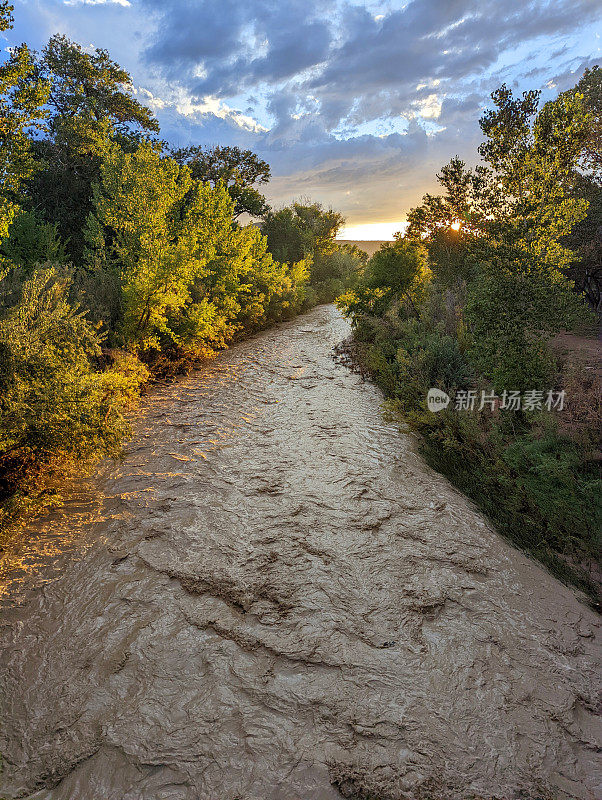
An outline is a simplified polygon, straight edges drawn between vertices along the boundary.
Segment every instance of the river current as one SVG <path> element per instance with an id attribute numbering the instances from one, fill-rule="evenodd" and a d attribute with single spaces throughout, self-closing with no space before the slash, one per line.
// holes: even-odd
<path id="1" fill-rule="evenodd" d="M 2 698 L 0 797 L 58 800 L 370 800 L 499 798 L 602 798 L 599 681 L 601 658 L 599 617 L 539 566 L 506 544 L 469 502 L 420 459 L 414 438 L 383 419 L 380 392 L 333 358 L 333 346 L 349 335 L 348 325 L 330 305 L 233 346 L 203 369 L 150 393 L 122 463 L 105 465 L 88 486 L 72 492 L 63 511 L 44 516 L 27 532 L 33 541 L 80 541 L 51 564 L 13 570 L 6 584 L 0 639 Z"/>

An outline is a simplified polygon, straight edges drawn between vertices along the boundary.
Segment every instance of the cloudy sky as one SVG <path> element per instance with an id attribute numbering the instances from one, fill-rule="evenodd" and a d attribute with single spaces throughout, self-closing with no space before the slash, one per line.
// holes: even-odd
<path id="1" fill-rule="evenodd" d="M 57 31 L 84 45 L 107 48 L 114 59 L 131 72 L 137 97 L 152 108 L 161 122 L 163 137 L 175 145 L 229 143 L 254 149 L 272 165 L 273 178 L 266 193 L 275 206 L 306 196 L 342 211 L 348 219 L 348 238 L 387 238 L 402 225 L 407 210 L 419 202 L 423 192 L 435 189 L 434 173 L 456 153 L 472 163 L 479 140 L 478 120 L 492 90 L 504 81 L 519 90 L 541 88 L 545 100 L 575 83 L 585 67 L 601 62 L 602 0 L 424 0 L 380 2 L 347 2 L 343 0 L 14 0 L 16 28 L 7 34 L 8 44 L 24 41 L 38 49 Z"/>

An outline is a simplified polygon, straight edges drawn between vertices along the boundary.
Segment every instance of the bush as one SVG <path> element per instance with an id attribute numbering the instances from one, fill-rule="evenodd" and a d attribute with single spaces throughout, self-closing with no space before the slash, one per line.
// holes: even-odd
<path id="1" fill-rule="evenodd" d="M 443 306 L 430 300 L 420 320 L 400 318 L 392 308 L 383 317 L 362 316 L 356 319 L 355 333 L 361 364 L 386 393 L 388 415 L 405 423 L 421 434 L 421 450 L 428 463 L 446 476 L 484 511 L 508 539 L 546 564 L 557 577 L 574 583 L 595 598 L 598 590 L 580 565 L 599 558 L 599 532 L 602 528 L 602 486 L 593 456 L 599 395 L 594 376 L 567 366 L 562 383 L 570 397 L 566 411 L 556 418 L 544 413 L 527 416 L 510 412 L 492 412 L 490 408 L 470 413 L 455 412 L 453 405 L 435 414 L 426 410 L 427 389 L 435 386 L 453 395 L 458 388 L 479 387 L 479 380 L 458 339 L 446 333 L 445 322 L 434 319 Z M 567 426 L 579 434 L 579 442 L 567 435 Z M 573 404 L 573 389 L 578 385 L 581 391 Z"/>
<path id="2" fill-rule="evenodd" d="M 22 502 L 30 502 L 32 497 L 43 493 L 52 474 L 80 461 L 91 461 L 105 455 L 116 455 L 128 428 L 123 412 L 124 407 L 137 396 L 140 385 L 148 376 L 146 369 L 136 360 L 125 355 L 118 356 L 107 370 L 100 369 L 101 338 L 80 308 L 70 305 L 68 298 L 70 280 L 62 268 L 46 264 L 23 282 L 19 299 L 0 319 L 0 504 L 0 526 L 14 516 Z"/>

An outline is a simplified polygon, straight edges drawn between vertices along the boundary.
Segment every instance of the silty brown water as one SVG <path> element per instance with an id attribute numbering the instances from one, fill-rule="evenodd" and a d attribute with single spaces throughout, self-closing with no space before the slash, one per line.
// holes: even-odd
<path id="1" fill-rule="evenodd" d="M 348 335 L 348 326 L 332 307 L 324 307 L 233 347 L 205 369 L 151 394 L 123 464 L 106 468 L 86 497 L 75 493 L 64 512 L 43 519 L 30 533 L 39 537 L 77 532 L 88 545 L 78 558 L 68 557 L 43 588 L 11 577 L 1 631 L 3 693 L 0 796 L 55 800 L 303 800 L 497 797 L 593 798 L 602 796 L 599 712 L 596 695 L 600 662 L 600 619 L 569 590 L 500 539 L 465 499 L 421 461 L 412 438 L 382 420 L 379 392 L 332 358 L 332 347 Z"/>

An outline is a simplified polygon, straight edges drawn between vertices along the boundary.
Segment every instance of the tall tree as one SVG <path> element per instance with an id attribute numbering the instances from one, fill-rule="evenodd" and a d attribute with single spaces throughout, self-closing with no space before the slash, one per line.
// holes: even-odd
<path id="1" fill-rule="evenodd" d="M 290 206 L 274 212 L 269 212 L 261 226 L 262 232 L 267 236 L 269 249 L 277 260 L 292 262 L 308 257 L 316 258 L 331 254 L 337 249 L 336 236 L 344 223 L 344 217 L 331 209 L 325 209 L 318 203 L 307 203 L 295 202 Z"/>
<path id="2" fill-rule="evenodd" d="M 575 176 L 587 141 L 591 118 L 581 93 L 562 94 L 538 111 L 539 92 L 524 92 L 521 98 L 514 98 L 510 89 L 503 85 L 492 94 L 494 108 L 487 111 L 479 122 L 487 138 L 478 151 L 492 170 L 494 183 L 503 199 L 499 206 L 503 209 L 501 233 L 506 241 L 525 250 L 550 269 L 566 269 L 572 260 L 572 253 L 560 242 L 587 213 L 587 201 L 574 195 Z"/>
<path id="3" fill-rule="evenodd" d="M 52 86 L 48 100 L 49 112 L 46 138 L 36 143 L 34 149 L 41 168 L 30 182 L 28 192 L 31 205 L 46 221 L 57 224 L 60 236 L 65 242 L 70 256 L 77 265 L 81 262 L 84 246 L 83 233 L 87 217 L 92 209 L 92 185 L 99 180 L 101 163 L 114 141 L 130 152 L 136 147 L 143 136 L 158 131 L 159 127 L 150 110 L 139 103 L 130 93 L 131 79 L 128 73 L 112 60 L 106 51 L 101 49 L 88 53 L 64 36 L 55 35 L 49 41 L 37 63 L 38 74 Z"/>
<path id="4" fill-rule="evenodd" d="M 0 192 L 0 241 L 7 236 L 10 225 L 21 202 L 21 189 L 23 181 L 31 175 L 35 166 L 31 153 L 31 130 L 41 129 L 41 121 L 44 115 L 41 108 L 48 99 L 50 85 L 36 74 L 34 57 L 27 45 L 23 44 L 9 51 L 9 56 L 0 66 L 0 173 L 3 177 Z M 13 18 L 13 6 L 3 0 L 0 4 L 0 32 L 12 28 Z"/>
<path id="5" fill-rule="evenodd" d="M 271 176 L 269 164 L 261 159 L 250 150 L 245 150 L 231 146 L 217 146 L 210 148 L 204 148 L 199 145 L 173 151 L 173 156 L 179 163 L 188 165 L 194 179 L 209 183 L 215 187 L 221 182 L 227 190 L 234 203 L 234 217 L 238 218 L 241 214 L 246 213 L 253 217 L 262 217 L 268 212 L 269 206 L 265 197 L 254 187 L 268 182 Z"/>
<path id="6" fill-rule="evenodd" d="M 177 343 L 177 334 L 169 320 L 191 301 L 190 292 L 194 279 L 200 276 L 214 252 L 211 246 L 212 232 L 231 223 L 231 207 L 225 191 L 218 195 L 208 185 L 193 181 L 187 167 L 161 155 L 159 148 L 144 141 L 134 153 L 126 153 L 115 145 L 103 162 L 101 168 L 101 182 L 94 195 L 94 212 L 88 219 L 87 238 L 101 253 L 110 259 L 119 276 L 123 298 L 122 332 L 125 341 L 133 350 L 162 349 L 164 340 Z"/>

